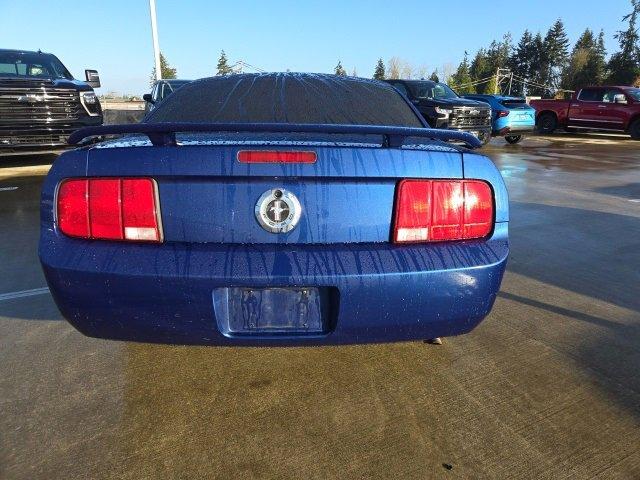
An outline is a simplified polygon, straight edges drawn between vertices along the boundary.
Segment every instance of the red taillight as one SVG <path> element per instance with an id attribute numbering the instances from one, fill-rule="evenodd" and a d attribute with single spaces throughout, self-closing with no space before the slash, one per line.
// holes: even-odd
<path id="1" fill-rule="evenodd" d="M 505 117 L 509 115 L 510 111 L 506 110 L 505 111 L 501 110 L 496 110 L 497 118 L 500 118 Z"/>
<path id="2" fill-rule="evenodd" d="M 57 197 L 57 220 L 60 230 L 68 236 L 92 239 L 144 241 L 158 242 L 162 241 L 158 210 L 156 184 L 152 179 L 146 178 L 125 179 L 111 178 L 66 180 L 60 185 Z"/>
<path id="3" fill-rule="evenodd" d="M 95 179 L 89 181 L 89 206 L 90 234 L 91 238 L 112 239 L 122 239 L 121 186 L 122 182 L 118 179 Z"/>
<path id="4" fill-rule="evenodd" d="M 404 180 L 399 183 L 396 196 L 395 223 L 393 240 L 398 243 L 444 241 L 479 238 L 486 237 L 493 229 L 493 195 L 490 187 L 485 181 L 473 180 Z"/>
<path id="5" fill-rule="evenodd" d="M 237 154 L 238 161 L 242 163 L 315 163 L 317 158 L 316 153 L 311 151 L 277 151 L 258 150 L 254 151 L 239 151 Z"/>
<path id="6" fill-rule="evenodd" d="M 58 224 L 61 230 L 69 236 L 80 237 L 90 237 L 88 197 L 88 180 L 70 180 L 61 184 L 57 196 L 57 214 Z"/>
<path id="7" fill-rule="evenodd" d="M 122 204 L 124 235 L 124 239 L 129 240 L 152 241 L 161 241 L 156 203 L 156 187 L 154 182 L 149 179 L 126 179 L 122 181 Z"/>

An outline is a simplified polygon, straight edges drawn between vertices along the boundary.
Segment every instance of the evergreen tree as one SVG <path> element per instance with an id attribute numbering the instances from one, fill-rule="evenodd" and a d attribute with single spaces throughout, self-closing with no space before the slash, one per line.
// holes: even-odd
<path id="1" fill-rule="evenodd" d="M 342 76 L 347 76 L 347 72 L 346 71 L 343 67 L 340 60 L 339 60 L 334 70 L 335 75 Z"/>
<path id="2" fill-rule="evenodd" d="M 164 56 L 161 51 L 160 56 L 161 79 L 173 79 L 177 78 L 177 69 L 170 66 L 168 62 Z M 156 80 L 156 70 L 154 65 L 150 78 L 150 86 L 152 86 Z"/>
<path id="3" fill-rule="evenodd" d="M 429 80 L 433 81 L 434 82 L 438 82 L 440 81 L 438 75 L 437 69 L 433 71 L 429 78 Z"/>
<path id="4" fill-rule="evenodd" d="M 455 73 L 451 77 L 450 82 L 452 85 L 452 87 L 456 89 L 457 93 L 462 94 L 474 93 L 475 91 L 473 86 L 469 85 L 472 81 L 469 69 L 468 53 L 465 51 L 462 63 L 458 67 Z"/>
<path id="5" fill-rule="evenodd" d="M 508 33 L 503 36 L 503 41 L 492 41 L 489 47 L 479 49 L 470 65 L 469 71 L 473 81 L 485 81 L 476 85 L 475 89 L 477 93 L 493 93 L 497 90 L 496 75 L 497 68 L 507 68 L 513 48 L 511 35 Z"/>
<path id="6" fill-rule="evenodd" d="M 535 55 L 534 48 L 534 38 L 530 31 L 525 30 L 520 40 L 508 62 L 508 68 L 512 71 L 513 75 L 517 77 L 513 83 L 511 93 L 514 95 L 525 95 L 528 93 L 522 80 L 530 78 L 532 71 L 532 66 Z"/>
<path id="7" fill-rule="evenodd" d="M 594 51 L 594 55 L 590 61 L 591 64 L 589 68 L 594 72 L 594 77 L 595 83 L 599 85 L 604 83 L 607 75 L 606 54 L 607 54 L 604 42 L 604 33 L 602 29 L 598 36 Z"/>
<path id="8" fill-rule="evenodd" d="M 569 41 L 564 28 L 563 23 L 559 18 L 549 30 L 546 35 L 543 42 L 544 54 L 544 61 L 542 65 L 541 79 L 544 85 L 549 85 L 553 90 L 557 90 L 560 85 L 562 73 L 566 67 L 568 59 L 568 49 Z"/>
<path id="9" fill-rule="evenodd" d="M 548 68 L 549 62 L 543 39 L 539 31 L 533 39 L 532 49 L 531 70 L 528 79 L 532 84 L 527 85 L 528 94 L 538 96 L 549 96 L 550 92 L 546 85 L 548 78 Z"/>
<path id="10" fill-rule="evenodd" d="M 375 68 L 374 72 L 373 79 L 380 80 L 384 80 L 385 78 L 385 66 L 383 61 L 380 57 Z"/>
<path id="11" fill-rule="evenodd" d="M 484 48 L 480 48 L 476 54 L 470 66 L 470 74 L 473 81 L 478 81 L 490 76 L 491 74 L 488 69 L 487 56 L 486 50 Z M 475 88 L 477 93 L 485 93 L 487 84 L 478 84 Z"/>
<path id="12" fill-rule="evenodd" d="M 640 0 L 631 0 L 633 11 L 629 14 L 624 16 L 622 21 L 628 21 L 628 27 L 626 31 L 618 31 L 615 36 L 620 45 L 620 50 L 613 54 L 609 62 L 608 67 L 610 74 L 608 81 L 613 84 L 630 85 L 635 81 L 640 74 L 640 44 L 637 26 L 638 17 L 640 14 Z"/>
<path id="13" fill-rule="evenodd" d="M 229 66 L 227 58 L 224 50 L 222 50 L 219 59 L 217 63 L 217 75 L 221 75 L 221 76 L 233 74 L 233 69 Z"/>
<path id="14" fill-rule="evenodd" d="M 596 38 L 590 29 L 586 29 L 577 41 L 572 52 L 567 66 L 564 72 L 562 82 L 562 87 L 569 90 L 578 90 L 585 86 L 602 84 L 605 79 L 605 75 L 606 65 L 605 60 L 606 52 L 604 44 L 604 35 L 601 31 L 596 40 Z"/>
<path id="15" fill-rule="evenodd" d="M 355 66 L 352 70 L 351 76 L 353 77 L 357 77 L 358 76 L 357 73 Z"/>
<path id="16" fill-rule="evenodd" d="M 579 38 L 576 43 L 574 47 L 574 51 L 582 49 L 589 50 L 593 49 L 595 47 L 596 43 L 595 37 L 592 31 L 588 27 Z"/>

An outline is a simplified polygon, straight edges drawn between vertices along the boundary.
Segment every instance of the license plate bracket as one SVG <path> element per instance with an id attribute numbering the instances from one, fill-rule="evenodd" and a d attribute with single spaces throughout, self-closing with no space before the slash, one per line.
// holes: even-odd
<path id="1" fill-rule="evenodd" d="M 326 333 L 328 329 L 328 315 L 330 299 L 330 288 L 316 287 L 286 287 L 264 288 L 238 287 L 224 287 L 213 290 L 214 311 L 219 328 L 225 335 L 314 335 Z"/>

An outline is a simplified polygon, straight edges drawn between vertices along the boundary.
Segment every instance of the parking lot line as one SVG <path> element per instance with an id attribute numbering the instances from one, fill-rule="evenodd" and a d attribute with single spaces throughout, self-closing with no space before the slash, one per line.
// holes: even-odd
<path id="1" fill-rule="evenodd" d="M 27 290 L 5 293 L 0 295 L 0 301 L 10 300 L 18 298 L 26 297 L 45 294 L 49 294 L 49 289 L 46 287 L 42 288 L 39 288 Z"/>

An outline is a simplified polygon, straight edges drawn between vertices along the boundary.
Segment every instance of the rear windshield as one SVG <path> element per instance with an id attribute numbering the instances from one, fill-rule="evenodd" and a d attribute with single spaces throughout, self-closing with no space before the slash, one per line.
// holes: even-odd
<path id="1" fill-rule="evenodd" d="M 72 76 L 60 61 L 54 56 L 50 54 L 38 53 L 4 52 L 0 51 L 0 77 L 11 77 L 25 79 L 35 79 L 39 78 L 56 79 L 62 78 L 67 79 L 72 79 Z"/>
<path id="2" fill-rule="evenodd" d="M 193 82 L 177 90 L 148 115 L 145 121 L 149 123 L 169 122 L 268 123 L 338 124 L 387 125 L 414 127 L 423 127 L 421 121 L 397 91 L 390 85 L 380 82 L 349 77 L 339 77 L 331 75 L 282 73 L 278 74 L 247 74 L 208 78 Z"/>
<path id="3" fill-rule="evenodd" d="M 508 108 L 513 108 L 526 107 L 528 106 L 525 99 L 509 99 L 507 100 L 502 100 L 500 103 L 504 106 Z"/>

